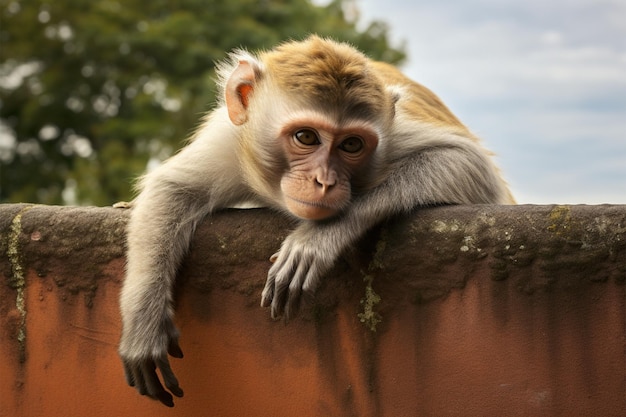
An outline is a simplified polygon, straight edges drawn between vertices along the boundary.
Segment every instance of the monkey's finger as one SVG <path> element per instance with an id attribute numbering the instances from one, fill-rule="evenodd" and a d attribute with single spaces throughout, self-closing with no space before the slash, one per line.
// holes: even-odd
<path id="1" fill-rule="evenodd" d="M 173 407 L 174 405 L 172 395 L 165 390 L 156 373 L 156 365 L 152 360 L 142 363 L 141 370 L 149 396 L 160 401 L 160 402 L 169 407 Z"/>
<path id="2" fill-rule="evenodd" d="M 157 366 L 160 371 L 166 386 L 175 396 L 179 397 L 183 397 L 184 394 L 182 389 L 180 388 L 179 383 L 172 370 L 168 360 L 166 358 L 157 360 Z"/>
<path id="3" fill-rule="evenodd" d="M 303 267 L 299 261 L 299 254 L 288 252 L 287 258 L 280 258 L 270 269 L 264 290 L 262 296 L 262 306 L 266 307 L 271 304 L 272 310 L 272 318 L 276 319 L 282 314 L 286 295 L 285 291 L 289 284 L 292 276 L 298 268 Z"/>
<path id="4" fill-rule="evenodd" d="M 134 387 L 135 385 L 135 379 L 133 375 L 133 372 L 129 364 L 124 360 L 123 365 L 125 376 L 126 381 L 129 386 Z"/>
<path id="5" fill-rule="evenodd" d="M 172 338 L 169 343 L 168 350 L 168 354 L 173 357 L 178 358 L 183 358 L 183 353 L 181 348 L 180 347 L 176 338 Z"/>
<path id="6" fill-rule="evenodd" d="M 283 286 L 279 286 L 277 285 L 274 291 L 275 291 L 274 296 L 271 303 L 271 315 L 272 319 L 278 319 L 283 313 L 284 309 L 284 305 L 286 301 L 287 295 L 287 287 Z"/>
<path id="7" fill-rule="evenodd" d="M 286 324 L 289 320 L 297 315 L 300 307 L 300 291 L 298 290 L 293 293 L 290 290 L 285 304 L 283 316 Z"/>
<path id="8" fill-rule="evenodd" d="M 275 281 L 274 275 L 270 271 L 264 288 L 262 292 L 261 299 L 261 307 L 269 307 L 274 297 L 274 279 Z"/>
<path id="9" fill-rule="evenodd" d="M 163 404 L 168 407 L 174 407 L 173 396 L 163 389 L 163 390 L 159 392 L 155 398 L 161 402 Z"/>
<path id="10" fill-rule="evenodd" d="M 278 258 L 280 251 L 277 252 L 270 256 L 269 260 L 271 263 L 275 263 Z"/>
<path id="11" fill-rule="evenodd" d="M 134 383 L 135 387 L 141 395 L 149 395 L 142 372 L 139 365 L 131 365 L 132 376 Z"/>
<path id="12" fill-rule="evenodd" d="M 145 375 L 150 372 L 154 372 L 155 366 L 153 362 L 149 360 L 138 363 L 133 365 L 133 374 L 137 389 L 141 395 L 153 396 L 151 393 L 147 383 Z M 147 373 L 143 368 L 147 366 L 148 370 Z"/>
<path id="13" fill-rule="evenodd" d="M 302 291 L 302 286 L 305 280 L 308 269 L 305 264 L 300 264 L 297 269 L 289 285 L 284 308 L 284 317 L 286 322 L 297 313 L 299 309 L 299 305 Z"/>

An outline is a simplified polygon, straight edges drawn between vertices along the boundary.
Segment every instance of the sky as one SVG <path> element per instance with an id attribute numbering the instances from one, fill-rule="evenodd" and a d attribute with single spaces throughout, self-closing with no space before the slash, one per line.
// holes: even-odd
<path id="1" fill-rule="evenodd" d="M 393 46 L 404 43 L 408 59 L 401 69 L 411 78 L 425 85 L 439 95 L 455 114 L 497 154 L 497 160 L 519 203 L 546 204 L 626 204 L 626 0 L 355 0 L 362 25 L 375 19 L 385 21 L 389 26 Z"/>

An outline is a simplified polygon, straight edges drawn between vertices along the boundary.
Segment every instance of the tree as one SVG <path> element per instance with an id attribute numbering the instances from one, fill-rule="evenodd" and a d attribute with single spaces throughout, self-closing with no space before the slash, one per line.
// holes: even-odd
<path id="1" fill-rule="evenodd" d="M 387 25 L 375 21 L 363 30 L 358 30 L 354 1 L 336 0 L 323 7 L 308 0 L 155 0 L 148 2 L 137 0 L 9 0 L 1 10 L 0 33 L 0 202 L 37 202 L 47 204 L 71 203 L 105 205 L 132 198 L 131 182 L 151 164 L 164 159 L 180 147 L 199 119 L 215 99 L 214 62 L 223 58 L 226 51 L 243 46 L 251 50 L 269 48 L 285 39 L 300 39 L 312 32 L 350 42 L 374 58 L 396 63 L 404 59 L 404 51 L 389 46 Z"/>

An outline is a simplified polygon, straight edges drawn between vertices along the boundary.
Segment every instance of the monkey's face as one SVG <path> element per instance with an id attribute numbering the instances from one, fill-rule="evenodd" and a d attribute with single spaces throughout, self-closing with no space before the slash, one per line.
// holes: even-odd
<path id="1" fill-rule="evenodd" d="M 367 123 L 354 121 L 340 126 L 317 114 L 313 114 L 290 121 L 282 131 L 280 139 L 289 167 L 282 177 L 280 185 L 286 208 L 297 217 L 310 220 L 322 220 L 339 214 L 351 202 L 353 178 L 367 171 L 372 155 L 376 149 L 378 142 L 377 136 Z"/>

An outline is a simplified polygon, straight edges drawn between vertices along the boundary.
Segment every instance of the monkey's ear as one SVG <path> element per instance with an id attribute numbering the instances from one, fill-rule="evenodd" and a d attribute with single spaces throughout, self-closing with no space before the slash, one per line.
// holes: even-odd
<path id="1" fill-rule="evenodd" d="M 387 86 L 387 90 L 390 95 L 393 104 L 395 105 L 400 98 L 404 95 L 406 94 L 402 87 L 398 85 L 389 85 L 391 86 Z"/>
<path id="2" fill-rule="evenodd" d="M 229 118 L 236 125 L 241 125 L 247 121 L 247 110 L 252 93 L 253 93 L 255 81 L 255 72 L 253 67 L 248 61 L 240 60 L 238 65 L 230 76 L 226 84 L 225 91 L 225 97 Z"/>

